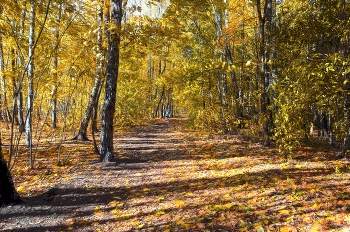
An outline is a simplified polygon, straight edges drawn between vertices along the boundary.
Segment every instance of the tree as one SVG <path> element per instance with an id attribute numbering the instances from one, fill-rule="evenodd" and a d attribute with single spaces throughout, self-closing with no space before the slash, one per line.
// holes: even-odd
<path id="1" fill-rule="evenodd" d="M 97 32 L 96 61 L 96 74 L 94 84 L 84 116 L 81 122 L 79 130 L 77 135 L 72 140 L 79 140 L 84 141 L 88 140 L 87 133 L 88 124 L 93 115 L 93 109 L 97 110 L 97 106 L 103 81 L 102 80 L 103 73 L 102 72 L 104 57 L 104 50 L 102 46 L 102 34 L 103 14 L 103 10 L 102 3 L 100 3 L 98 9 L 97 17 L 98 25 Z M 96 128 L 91 128 L 94 129 Z"/>
<path id="2" fill-rule="evenodd" d="M 7 95 L 5 79 L 6 78 L 4 75 L 5 68 L 3 50 L 2 39 L 2 35 L 0 35 L 0 87 L 3 94 L 2 94 L 0 103 L 1 103 L 0 113 L 0 117 L 4 120 L 10 122 L 10 114 L 8 108 Z M 2 12 L 1 7 L 0 6 L 0 16 Z"/>
<path id="3" fill-rule="evenodd" d="M 34 63 L 35 29 L 35 18 L 36 20 L 35 11 L 35 2 L 36 1 L 32 0 L 30 2 L 30 24 L 29 35 L 28 40 L 29 38 L 28 63 L 28 74 L 27 83 L 28 81 L 27 102 L 25 128 L 25 138 L 26 146 L 31 149 L 30 150 L 30 167 L 33 167 L 34 163 L 34 159 L 32 155 L 32 116 L 34 96 L 34 87 L 33 83 L 34 75 Z"/>
<path id="4" fill-rule="evenodd" d="M 58 54 L 60 39 L 60 34 L 59 27 L 62 15 L 62 2 L 61 2 L 59 3 L 58 4 L 58 12 L 56 15 L 56 22 L 57 24 L 55 28 L 54 27 L 55 40 L 53 44 L 54 55 L 53 60 L 53 77 L 54 81 L 53 88 L 51 96 L 52 96 L 51 102 L 52 106 L 51 119 L 51 127 L 56 129 L 57 125 L 57 96 L 58 88 L 57 83 L 58 77 L 59 59 Z"/>
<path id="5" fill-rule="evenodd" d="M 269 97 L 267 91 L 269 86 L 270 80 L 270 73 L 271 69 L 268 64 L 270 60 L 269 47 L 270 46 L 269 41 L 268 27 L 270 26 L 272 18 L 272 0 L 265 0 L 262 9 L 260 0 L 256 0 L 256 5 L 258 18 L 260 42 L 259 57 L 260 63 L 260 86 L 261 90 L 260 99 L 260 111 L 262 118 L 263 131 L 265 138 L 264 144 L 268 146 L 270 143 L 272 117 L 272 113 L 268 110 L 269 102 Z"/>
<path id="6" fill-rule="evenodd" d="M 22 84 L 20 84 L 16 83 L 16 79 L 22 79 L 21 76 L 21 68 L 23 68 L 24 64 L 24 58 L 22 52 L 21 54 L 21 49 L 16 46 L 16 48 L 12 48 L 12 75 L 13 75 L 12 79 L 14 91 L 15 92 L 13 101 L 13 114 L 17 113 L 17 116 L 14 115 L 14 120 L 15 118 L 17 122 L 18 120 L 19 127 L 19 131 L 20 133 L 25 132 L 25 125 L 23 113 L 23 94 L 22 89 L 18 89 L 18 91 L 16 91 L 17 87 Z M 19 25 L 16 27 L 19 27 L 16 32 L 17 41 L 18 45 L 23 40 L 25 27 L 26 11 L 21 7 L 25 8 L 26 3 L 21 3 L 22 6 L 18 5 L 18 8 L 22 10 L 20 12 L 20 16 Z"/>
<path id="7" fill-rule="evenodd" d="M 350 146 L 350 93 L 349 95 L 350 87 L 350 77 L 348 68 L 345 68 L 346 72 L 343 72 L 340 76 L 342 77 L 343 85 L 344 98 L 343 103 L 343 111 L 344 109 L 343 117 L 344 135 L 342 149 L 342 156 L 347 159 L 348 155 Z M 348 1 L 342 0 L 341 3 L 341 7 L 342 9 L 339 15 L 339 20 L 344 32 L 341 44 L 340 45 L 340 51 L 341 57 L 344 59 L 343 64 L 344 67 L 344 63 L 348 66 L 347 58 L 350 53 L 350 31 L 346 28 L 348 28 L 348 15 L 349 14 L 347 10 L 346 3 Z"/>
<path id="8" fill-rule="evenodd" d="M 120 34 L 121 25 L 122 17 L 122 0 L 111 0 L 111 16 L 109 28 L 110 30 L 110 36 L 108 48 L 108 61 L 106 69 L 106 77 L 105 94 L 103 107 L 102 114 L 102 121 L 100 139 L 100 160 L 106 162 L 111 161 L 113 157 L 113 122 L 115 109 L 116 95 L 117 82 L 118 78 L 119 64 L 119 56 Z"/>
<path id="9" fill-rule="evenodd" d="M 1 139 L 0 137 L 0 206 L 4 205 L 2 204 L 21 203 L 22 201 L 14 186 L 8 167 L 4 158 L 2 154 L 2 150 Z"/>

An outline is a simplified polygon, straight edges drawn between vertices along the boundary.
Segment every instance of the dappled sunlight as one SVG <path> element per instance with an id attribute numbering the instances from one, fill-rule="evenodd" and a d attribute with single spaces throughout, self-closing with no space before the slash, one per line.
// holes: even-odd
<path id="1" fill-rule="evenodd" d="M 130 132 L 118 137 L 116 141 L 118 162 L 105 164 L 94 162 L 93 154 L 83 153 L 84 147 L 70 149 L 64 143 L 62 151 L 70 154 L 66 166 L 60 167 L 46 161 L 49 154 L 38 154 L 38 168 L 33 170 L 26 169 L 32 175 L 24 176 L 16 168 L 14 172 L 22 175 L 14 178 L 27 204 L 12 207 L 12 214 L 3 214 L 0 207 L 0 218 L 9 224 L 0 224 L 4 228 L 9 228 L 16 223 L 30 219 L 34 222 L 41 222 L 41 228 L 35 224 L 24 226 L 28 229 L 37 230 L 43 228 L 50 230 L 71 230 L 88 231 L 92 230 L 113 231 L 129 231 L 133 230 L 148 231 L 208 231 L 226 230 L 241 231 L 267 230 L 276 231 L 284 229 L 306 231 L 311 229 L 326 230 L 350 226 L 349 204 L 350 200 L 349 190 L 350 180 L 349 162 L 345 160 L 309 161 L 295 159 L 287 162 L 272 148 L 265 148 L 258 143 L 233 136 L 231 138 L 191 139 L 188 133 L 177 133 L 167 137 L 159 132 L 148 138 L 145 132 L 153 130 L 151 127 L 139 128 L 137 133 Z M 162 125 L 171 135 L 171 129 L 168 124 L 157 124 L 156 130 L 162 131 Z M 50 220 L 55 227 L 46 226 L 45 220 Z M 75 161 L 78 165 L 72 165 Z"/>
<path id="2" fill-rule="evenodd" d="M 150 232 L 193 231 L 314 232 L 318 231 L 341 232 L 350 231 L 350 54 L 349 20 L 350 0 L 323 1 L 245 0 L 84 0 L 0 1 L 0 231 L 83 231 Z"/>

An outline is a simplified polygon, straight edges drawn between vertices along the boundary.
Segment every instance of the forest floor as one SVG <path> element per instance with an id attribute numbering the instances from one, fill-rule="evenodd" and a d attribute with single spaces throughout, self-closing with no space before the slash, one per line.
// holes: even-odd
<path id="1" fill-rule="evenodd" d="M 25 203 L 0 208 L 0 231 L 259 231 L 350 231 L 350 163 L 346 160 L 336 160 L 337 151 L 326 147 L 305 147 L 300 150 L 292 161 L 285 162 L 276 149 L 263 147 L 261 141 L 236 135 L 207 135 L 196 132 L 190 132 L 182 128 L 184 119 L 174 118 L 167 122 L 160 120 L 148 126 L 134 127 L 130 131 L 115 133 L 115 150 L 120 163 L 98 163 L 98 157 L 92 151 L 92 143 L 67 140 L 58 145 L 49 139 L 45 142 L 46 146 L 35 148 L 35 169 L 30 169 L 23 164 L 27 162 L 28 152 L 23 147 L 12 172 L 15 184 Z M 64 166 L 55 166 L 58 149 Z"/>

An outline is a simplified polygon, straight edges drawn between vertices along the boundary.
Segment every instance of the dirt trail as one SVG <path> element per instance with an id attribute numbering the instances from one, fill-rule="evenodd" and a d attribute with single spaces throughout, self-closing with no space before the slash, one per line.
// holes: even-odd
<path id="1" fill-rule="evenodd" d="M 188 144 L 179 138 L 180 132 L 176 130 L 179 126 L 180 119 L 173 119 L 168 122 L 162 120 L 149 126 L 135 127 L 130 133 L 118 133 L 115 137 L 116 156 L 119 163 L 112 163 L 106 164 L 95 162 L 76 169 L 65 177 L 61 178 L 63 182 L 57 183 L 47 192 L 38 196 L 24 197 L 25 204 L 0 208 L 0 230 L 23 231 L 57 231 L 64 230 L 93 231 L 100 227 L 104 231 L 109 231 L 105 228 L 113 228 L 116 220 L 116 214 L 104 212 L 114 205 L 116 201 L 120 202 L 127 199 L 131 193 L 133 194 L 138 191 L 143 191 L 146 183 L 150 185 L 158 181 L 161 177 L 161 172 L 154 176 L 150 175 L 150 170 L 162 169 L 164 164 L 168 160 L 180 159 L 187 154 Z M 115 231 L 129 230 L 124 228 Z"/>
<path id="2" fill-rule="evenodd" d="M 194 133 L 181 131 L 182 119 L 173 119 L 168 123 L 160 120 L 148 126 L 134 128 L 128 133 L 115 133 L 115 147 L 118 163 L 87 162 L 80 166 L 76 166 L 66 175 L 57 177 L 57 181 L 44 194 L 24 197 L 25 204 L 0 208 L 0 230 L 7 231 L 194 231 L 348 231 L 350 227 L 350 197 L 349 193 L 350 179 L 350 163 L 346 160 L 333 160 L 328 157 L 335 157 L 331 150 L 308 151 L 299 158 L 287 163 L 278 154 L 275 149 L 263 147 L 260 142 L 235 136 L 220 136 L 200 137 Z M 72 144 L 79 147 L 82 143 Z"/>
<path id="3" fill-rule="evenodd" d="M 115 140 L 117 155 L 120 159 L 119 162 L 132 162 L 134 161 L 129 159 L 135 159 L 134 162 L 143 161 L 163 161 L 169 159 L 181 159 L 181 155 L 185 155 L 187 154 L 186 150 L 188 145 L 181 136 L 184 135 L 179 130 L 181 119 L 172 119 L 168 122 L 163 120 L 148 126 L 142 127 L 136 127 L 129 133 L 117 135 Z"/>

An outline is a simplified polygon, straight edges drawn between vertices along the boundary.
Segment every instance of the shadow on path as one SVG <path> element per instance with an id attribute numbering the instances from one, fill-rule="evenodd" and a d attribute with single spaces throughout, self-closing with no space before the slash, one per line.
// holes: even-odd
<path id="1" fill-rule="evenodd" d="M 287 221 L 287 215 L 281 214 L 280 210 L 289 210 L 297 218 L 309 213 L 338 212 L 349 210 L 338 202 L 350 203 L 350 195 L 346 192 L 350 181 L 334 177 L 330 183 L 329 178 L 334 172 L 334 166 L 305 166 L 298 168 L 293 165 L 280 168 L 280 164 L 270 162 L 277 155 L 268 153 L 259 146 L 251 145 L 250 141 L 234 140 L 228 142 L 217 140 L 192 139 L 188 141 L 184 139 L 186 134 L 179 130 L 181 123 L 178 119 L 171 119 L 169 123 L 161 121 L 149 126 L 136 127 L 129 133 L 115 136 L 117 163 L 90 163 L 68 175 L 45 193 L 37 196 L 24 197 L 25 204 L 0 208 L 0 230 L 11 231 L 94 231 L 98 229 L 104 231 L 163 231 L 168 229 L 172 231 L 204 231 L 192 226 L 202 223 L 207 231 L 238 231 L 244 228 L 250 231 L 254 229 L 253 225 L 261 222 L 261 214 L 271 224 Z M 324 202 L 319 208 L 310 208 L 318 202 Z M 327 192 L 337 192 L 337 195 L 327 195 Z M 347 163 L 343 167 L 345 173 Z M 219 156 L 212 155 L 220 152 Z M 291 201 L 290 196 L 295 197 Z"/>

